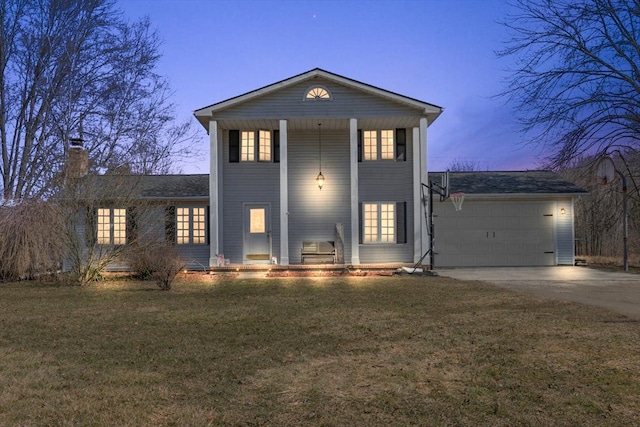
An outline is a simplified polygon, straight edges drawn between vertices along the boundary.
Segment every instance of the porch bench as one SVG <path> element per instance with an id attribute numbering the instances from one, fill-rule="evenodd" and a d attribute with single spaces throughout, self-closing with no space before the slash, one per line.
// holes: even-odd
<path id="1" fill-rule="evenodd" d="M 301 259 L 303 264 L 334 264 L 336 259 L 336 252 L 333 240 L 332 241 L 307 242 L 303 242 L 301 254 Z"/>

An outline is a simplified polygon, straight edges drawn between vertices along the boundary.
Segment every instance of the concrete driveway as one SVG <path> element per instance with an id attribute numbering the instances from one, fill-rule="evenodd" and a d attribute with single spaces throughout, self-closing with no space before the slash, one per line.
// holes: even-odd
<path id="1" fill-rule="evenodd" d="M 551 267 L 457 268 L 436 270 L 440 276 L 451 277 L 456 279 L 486 282 L 516 291 L 529 293 L 545 297 L 602 307 L 640 320 L 640 275 L 631 274 L 620 272 L 606 272 L 585 267 L 563 266 Z"/>

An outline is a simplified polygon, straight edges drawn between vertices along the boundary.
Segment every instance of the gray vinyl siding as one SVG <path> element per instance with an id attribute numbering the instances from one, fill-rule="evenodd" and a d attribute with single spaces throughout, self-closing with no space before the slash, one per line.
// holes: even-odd
<path id="1" fill-rule="evenodd" d="M 300 263 L 302 245 L 303 241 L 335 241 L 335 223 L 342 223 L 344 227 L 345 241 L 345 260 L 351 260 L 350 164 L 349 131 L 331 131 L 322 133 L 322 172 L 326 179 L 324 187 L 320 190 L 315 181 L 319 166 L 318 131 L 290 131 L 288 141 L 288 155 L 289 227 L 289 248 L 290 264 Z"/>
<path id="2" fill-rule="evenodd" d="M 564 201 L 559 201 L 557 211 L 559 212 L 561 208 L 565 208 L 566 212 L 565 215 L 558 214 L 557 217 L 556 229 L 557 249 L 557 263 L 560 265 L 574 265 L 575 261 L 575 255 L 574 214 L 573 203 L 571 199 Z"/>
<path id="3" fill-rule="evenodd" d="M 230 260 L 231 264 L 243 264 L 243 206 L 247 203 L 253 203 L 270 204 L 271 214 L 271 244 L 272 256 L 280 257 L 280 201 L 279 193 L 280 171 L 280 164 L 271 162 L 247 162 L 229 163 L 229 133 L 226 129 L 223 133 L 222 202 L 223 221 L 219 224 L 223 228 L 222 245 L 220 249 L 225 258 Z M 259 129 L 239 129 L 247 131 L 256 131 Z"/>
<path id="4" fill-rule="evenodd" d="M 243 103 L 215 113 L 215 119 L 240 118 L 244 119 L 261 118 L 265 119 L 296 118 L 313 116 L 329 118 L 368 117 L 422 117 L 423 110 L 414 108 L 330 81 L 320 78 L 308 80 L 272 93 L 267 96 L 253 99 L 249 102 Z M 325 87 L 331 92 L 333 99 L 329 101 L 302 101 L 307 89 L 316 85 L 320 85 Z"/>
<path id="5" fill-rule="evenodd" d="M 402 244 L 360 244 L 360 263 L 413 262 L 413 163 L 412 134 L 411 129 L 407 129 L 407 161 L 384 160 L 372 161 L 363 161 L 359 163 L 359 203 L 374 202 L 406 202 L 406 212 L 407 242 Z"/>

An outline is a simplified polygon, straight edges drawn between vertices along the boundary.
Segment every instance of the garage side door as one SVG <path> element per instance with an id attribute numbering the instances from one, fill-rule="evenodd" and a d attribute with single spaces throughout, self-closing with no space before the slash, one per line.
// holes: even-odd
<path id="1" fill-rule="evenodd" d="M 554 216 L 555 202 L 483 202 L 465 201 L 461 211 L 456 212 L 450 202 L 446 201 L 435 205 L 435 267 L 460 266 L 538 266 L 555 265 Z"/>

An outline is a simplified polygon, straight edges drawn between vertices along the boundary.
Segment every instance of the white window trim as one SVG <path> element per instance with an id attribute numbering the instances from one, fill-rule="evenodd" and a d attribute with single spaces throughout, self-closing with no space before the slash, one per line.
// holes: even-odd
<path id="1" fill-rule="evenodd" d="M 175 219 L 175 244 L 180 246 L 189 245 L 207 245 L 207 211 L 205 206 L 176 206 Z M 194 242 L 195 238 L 194 219 L 194 209 L 203 209 L 203 218 L 202 222 L 204 234 L 201 236 L 203 240 L 202 242 Z M 179 229 L 178 224 L 182 221 L 179 221 L 180 214 L 178 213 L 180 209 L 187 209 L 187 221 L 182 222 L 187 224 L 188 237 L 185 242 L 180 242 Z"/>
<path id="2" fill-rule="evenodd" d="M 383 161 L 396 161 L 396 137 L 394 129 L 362 129 L 362 160 L 366 162 Z M 366 155 L 365 132 L 376 132 L 376 158 L 367 158 Z M 391 137 L 392 153 L 390 158 L 382 158 L 382 131 L 387 131 L 391 132 Z"/>
<path id="3" fill-rule="evenodd" d="M 127 224 L 128 218 L 127 213 L 127 209 L 121 208 L 108 207 L 106 208 L 98 208 L 96 212 L 95 227 L 96 225 L 96 243 L 103 246 L 124 246 L 127 242 Z M 115 210 L 120 210 L 124 211 L 124 226 L 123 235 L 118 237 L 124 240 L 124 242 L 115 243 Z M 101 226 L 100 217 L 107 218 L 107 222 L 102 224 L 106 225 L 106 232 L 108 229 L 108 242 L 102 241 L 100 236 Z M 108 215 L 100 215 L 100 210 L 104 210 L 108 211 Z M 122 217 L 120 214 L 118 217 Z"/>
<path id="4" fill-rule="evenodd" d="M 256 131 L 242 130 L 240 132 L 240 162 L 252 162 L 256 161 L 257 154 L 256 151 Z M 245 141 L 248 142 L 248 147 L 253 146 L 253 151 L 251 152 L 252 158 L 247 158 L 245 160 Z M 245 133 L 249 138 L 249 133 L 253 134 L 252 139 L 253 144 L 250 144 L 250 139 L 248 138 L 245 139 Z M 249 153 L 247 153 L 247 157 L 248 157 Z"/>
<path id="5" fill-rule="evenodd" d="M 274 150 L 273 131 L 268 129 L 260 129 L 256 130 L 240 130 L 240 156 L 239 163 L 250 163 L 254 162 L 265 163 L 274 163 Z M 246 140 L 242 137 L 244 133 L 253 133 L 253 158 L 249 160 L 245 160 L 243 157 L 243 142 Z M 268 160 L 262 159 L 260 155 L 260 132 L 267 132 L 269 136 L 270 151 Z"/>
<path id="6" fill-rule="evenodd" d="M 362 202 L 362 224 L 361 228 L 363 245 L 393 245 L 397 244 L 398 235 L 397 224 L 398 223 L 396 202 L 388 201 L 372 201 L 368 202 Z M 384 205 L 391 205 L 393 210 L 393 241 L 382 241 L 382 225 L 381 223 L 382 219 L 381 206 Z M 377 236 L 375 241 L 367 242 L 365 230 L 366 228 L 366 212 L 365 205 L 376 205 L 377 209 Z"/>
<path id="7" fill-rule="evenodd" d="M 312 85 L 305 90 L 303 96 L 303 101 L 308 102 L 321 102 L 332 101 L 333 97 L 331 91 L 326 87 L 322 85 Z M 328 96 L 328 98 L 312 97 L 308 97 L 309 93 L 316 89 L 324 90 Z"/>

